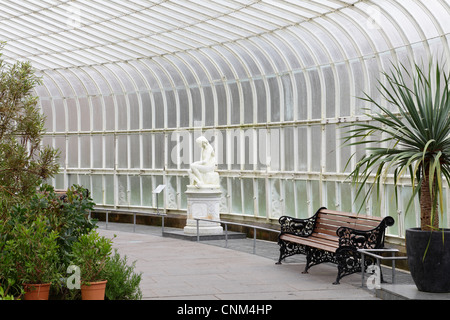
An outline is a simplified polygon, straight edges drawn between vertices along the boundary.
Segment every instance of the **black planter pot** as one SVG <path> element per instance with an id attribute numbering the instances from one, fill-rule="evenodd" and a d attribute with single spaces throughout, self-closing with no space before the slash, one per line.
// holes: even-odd
<path id="1" fill-rule="evenodd" d="M 408 259 L 408 263 L 412 277 L 419 291 L 439 293 L 450 292 L 450 229 L 445 229 L 442 231 L 423 231 L 418 228 L 406 229 L 406 247 Z"/>

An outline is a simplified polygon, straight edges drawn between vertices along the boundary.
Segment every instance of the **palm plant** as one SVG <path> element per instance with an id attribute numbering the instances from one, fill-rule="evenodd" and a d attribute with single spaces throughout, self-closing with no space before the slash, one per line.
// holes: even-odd
<path id="1" fill-rule="evenodd" d="M 388 103 L 389 107 L 384 106 L 366 94 L 362 99 L 374 105 L 378 111 L 367 115 L 371 121 L 366 123 L 355 123 L 345 140 L 351 145 L 367 145 L 366 152 L 358 162 L 350 175 L 353 183 L 359 184 L 358 195 L 364 190 L 371 177 L 375 178 L 374 183 L 369 185 L 369 191 L 365 197 L 376 189 L 379 195 L 381 184 L 389 173 L 393 174 L 395 194 L 396 194 L 402 177 L 409 173 L 413 189 L 413 193 L 408 205 L 410 206 L 415 196 L 419 194 L 421 214 L 421 230 L 434 230 L 439 228 L 439 220 L 438 207 L 443 211 L 443 176 L 450 187 L 450 78 L 443 68 L 437 62 L 435 68 L 430 61 L 429 71 L 425 72 L 416 63 L 410 73 L 405 66 L 395 67 L 388 73 L 383 73 L 386 79 L 386 85 L 379 81 L 379 91 L 381 95 Z M 353 137 L 356 141 L 349 142 Z M 374 147 L 375 143 L 381 143 Z"/>

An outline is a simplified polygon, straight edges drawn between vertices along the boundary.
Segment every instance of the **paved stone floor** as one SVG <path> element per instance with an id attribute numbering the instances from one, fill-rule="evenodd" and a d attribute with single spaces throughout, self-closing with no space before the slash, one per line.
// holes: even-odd
<path id="1" fill-rule="evenodd" d="M 450 299 L 450 294 L 430 294 L 418 292 L 409 273 L 396 269 L 395 284 L 391 284 L 391 270 L 383 267 L 383 274 L 387 283 L 382 283 L 382 290 L 370 290 L 362 284 L 360 272 L 343 278 L 340 285 L 333 285 L 336 275 L 336 265 L 327 263 L 312 267 L 308 274 L 301 274 L 305 264 L 304 256 L 300 255 L 290 257 L 281 265 L 274 264 L 278 258 L 278 245 L 273 242 L 257 240 L 255 249 L 253 239 L 216 240 L 190 241 L 177 239 L 162 236 L 161 228 L 152 226 L 112 223 L 99 222 L 99 232 L 108 237 L 114 237 L 114 247 L 130 261 L 136 261 L 136 272 L 142 272 L 141 288 L 144 300 L 329 300 L 391 300 L 408 299 L 435 300 Z"/>

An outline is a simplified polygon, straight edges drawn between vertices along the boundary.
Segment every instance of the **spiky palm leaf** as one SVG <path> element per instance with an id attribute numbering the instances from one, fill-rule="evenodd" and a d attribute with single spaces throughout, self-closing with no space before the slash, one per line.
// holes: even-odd
<path id="1" fill-rule="evenodd" d="M 400 178 L 409 173 L 414 191 L 408 206 L 412 203 L 413 198 L 419 193 L 421 208 L 421 228 L 426 231 L 439 226 L 437 210 L 438 205 L 443 213 L 443 196 L 442 185 L 444 176 L 450 187 L 450 80 L 448 76 L 437 62 L 436 67 L 430 62 L 429 71 L 425 73 L 416 63 L 411 74 L 403 65 L 393 68 L 390 73 L 383 73 L 386 79 L 386 86 L 379 80 L 379 90 L 383 98 L 387 101 L 390 108 L 384 106 L 366 94 L 362 99 L 376 106 L 378 112 L 366 114 L 373 122 L 350 124 L 346 141 L 350 145 L 367 145 L 367 152 L 357 163 L 350 175 L 352 182 L 358 184 L 358 195 L 362 193 L 369 178 L 373 176 L 375 184 L 369 184 L 369 192 L 365 197 L 375 190 L 379 194 L 381 184 L 389 172 L 393 172 L 393 176 L 396 193 L 400 182 Z M 370 146 L 375 142 L 387 145 L 380 147 Z M 370 139 L 375 134 L 381 138 L 377 140 Z M 408 87 L 408 80 L 412 80 L 412 86 Z"/>

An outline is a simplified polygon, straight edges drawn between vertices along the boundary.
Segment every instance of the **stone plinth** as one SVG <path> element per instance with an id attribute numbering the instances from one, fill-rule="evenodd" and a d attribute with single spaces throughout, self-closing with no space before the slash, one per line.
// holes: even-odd
<path id="1" fill-rule="evenodd" d="M 214 220 L 219 221 L 220 219 L 220 213 L 219 213 L 221 197 L 221 191 L 219 186 L 204 186 L 200 187 L 189 185 L 186 192 L 187 200 L 187 221 L 184 230 L 184 234 L 197 234 L 197 222 L 194 218 Z M 199 221 L 199 235 L 215 235 L 223 233 L 223 228 L 220 223 L 214 222 L 202 221 Z"/>

